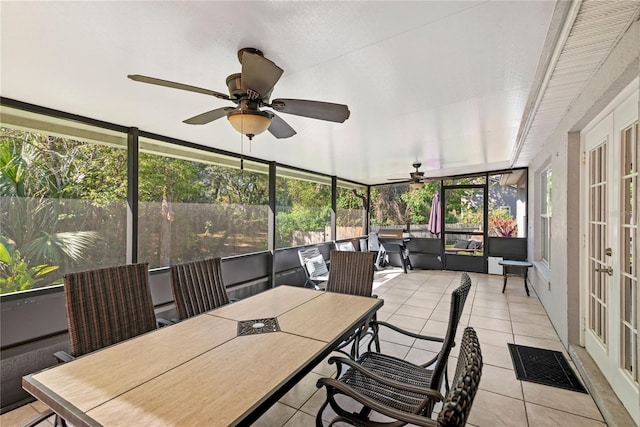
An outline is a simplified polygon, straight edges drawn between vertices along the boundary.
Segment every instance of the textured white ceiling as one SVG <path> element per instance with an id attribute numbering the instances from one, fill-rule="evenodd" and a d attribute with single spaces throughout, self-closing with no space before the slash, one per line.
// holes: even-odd
<path id="1" fill-rule="evenodd" d="M 1 71 L 0 90 L 2 96 L 238 153 L 242 139 L 224 118 L 203 126 L 185 125 L 182 120 L 229 103 L 209 96 L 133 82 L 125 77 L 129 74 L 144 74 L 226 93 L 225 77 L 240 70 L 236 50 L 248 46 L 258 48 L 285 71 L 271 96 L 325 101 L 348 104 L 352 115 L 343 125 L 280 114 L 299 134 L 279 141 L 266 132 L 243 146 L 244 154 L 369 184 L 385 182 L 389 178 L 408 177 L 414 159 L 422 162 L 425 176 L 441 176 L 509 167 L 535 75 L 556 5 L 554 1 L 303 2 L 276 1 L 174 2 L 1 2 Z"/>

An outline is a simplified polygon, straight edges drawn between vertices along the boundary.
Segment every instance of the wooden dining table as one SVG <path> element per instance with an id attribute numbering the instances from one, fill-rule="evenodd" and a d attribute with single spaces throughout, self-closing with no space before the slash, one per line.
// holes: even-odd
<path id="1" fill-rule="evenodd" d="M 358 327 L 364 324 L 383 305 L 383 300 L 289 286 L 279 286 L 262 293 L 89 354 L 72 361 L 23 377 L 23 388 L 75 426 L 142 426 L 249 425 L 269 408 Z"/>

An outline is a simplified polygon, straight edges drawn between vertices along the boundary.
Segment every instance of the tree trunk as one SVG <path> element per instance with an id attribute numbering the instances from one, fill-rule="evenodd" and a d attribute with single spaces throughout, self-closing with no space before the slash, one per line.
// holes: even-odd
<path id="1" fill-rule="evenodd" d="M 174 219 L 174 213 L 165 193 L 163 196 L 161 207 L 161 217 L 160 240 L 160 266 L 167 266 L 171 264 L 171 224 Z"/>

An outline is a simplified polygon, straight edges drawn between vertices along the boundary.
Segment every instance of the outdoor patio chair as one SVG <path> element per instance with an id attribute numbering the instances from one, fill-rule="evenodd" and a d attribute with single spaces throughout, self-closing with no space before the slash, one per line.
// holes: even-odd
<path id="1" fill-rule="evenodd" d="M 376 270 L 380 270 L 386 263 L 386 252 L 384 247 L 380 244 L 377 233 L 369 233 L 368 240 L 368 251 L 376 253 L 376 256 L 374 264 Z"/>
<path id="2" fill-rule="evenodd" d="M 455 247 L 445 249 L 445 252 L 449 254 L 468 253 L 472 253 L 474 256 L 479 251 L 483 250 L 483 240 L 468 239 L 470 240 L 458 240 L 454 246 Z"/>
<path id="3" fill-rule="evenodd" d="M 309 287 L 317 289 L 323 289 L 323 285 L 329 280 L 329 271 L 324 258 L 317 247 L 312 247 L 298 251 L 299 259 L 306 276 L 305 287 Z"/>
<path id="4" fill-rule="evenodd" d="M 117 266 L 68 274 L 64 276 L 64 289 L 70 344 L 70 354 L 62 350 L 53 354 L 59 362 L 67 362 L 83 355 L 140 335 L 155 329 L 160 325 L 169 324 L 166 320 L 156 318 L 148 281 L 148 263 Z M 32 419 L 25 426 L 35 425 L 53 415 L 53 411 L 47 410 Z M 67 424 L 56 415 L 55 425 Z"/>
<path id="5" fill-rule="evenodd" d="M 170 268 L 172 290 L 179 320 L 183 320 L 208 311 L 231 302 L 228 296 L 222 278 L 221 257 L 202 260 L 173 265 Z"/>
<path id="6" fill-rule="evenodd" d="M 417 364 L 380 352 L 372 351 L 373 341 L 369 343 L 369 350 L 356 359 L 336 358 L 329 359 L 330 363 L 338 363 L 338 374 L 337 379 L 342 380 L 342 364 L 350 367 L 344 375 L 352 381 L 361 381 L 366 384 L 368 380 L 360 374 L 361 369 L 374 376 L 385 380 L 405 382 L 420 387 L 440 391 L 444 380 L 445 390 L 449 391 L 449 383 L 447 373 L 447 362 L 452 348 L 455 344 L 455 336 L 464 305 L 471 287 L 471 279 L 467 273 L 463 271 L 459 287 L 452 292 L 448 327 L 444 338 L 426 336 L 407 331 L 385 322 L 380 321 L 373 323 L 373 329 L 376 334 L 380 333 L 381 328 L 388 328 L 398 333 L 420 340 L 442 343 L 439 352 L 436 356 L 422 364 Z M 437 399 L 426 399 L 420 409 L 428 416 L 432 411 Z"/>
<path id="7" fill-rule="evenodd" d="M 327 284 L 326 291 L 361 296 L 373 297 L 377 298 L 377 296 L 372 294 L 374 274 L 374 253 L 368 252 L 331 251 L 331 272 Z M 368 322 L 363 327 L 359 328 L 346 340 L 338 346 L 337 351 L 341 351 L 353 358 L 359 357 L 359 346 L 362 338 L 369 334 L 375 337 L 376 350 L 380 351 L 379 342 L 377 336 L 370 327 L 370 323 Z M 352 344 L 348 354 L 342 350 Z M 376 318 L 375 313 L 371 320 L 375 323 Z"/>
<path id="8" fill-rule="evenodd" d="M 328 362 L 337 364 L 338 373 L 343 363 L 350 367 L 340 379 L 328 378 L 320 378 L 317 383 L 318 387 L 326 386 L 327 398 L 320 408 L 316 418 L 316 426 L 324 426 L 322 415 L 326 407 L 330 405 L 337 415 L 329 425 L 342 421 L 361 426 L 402 426 L 408 424 L 422 426 L 457 427 L 465 425 L 478 389 L 483 366 L 480 344 L 474 329 L 468 326 L 463 333 L 456 370 L 450 390 L 443 396 L 438 389 L 430 388 L 428 384 L 398 375 L 394 379 L 377 375 L 349 359 L 331 358 Z M 341 395 L 352 399 L 363 408 L 359 411 L 353 410 L 354 405 L 341 399 L 342 404 L 349 403 L 350 410 L 344 409 L 335 398 Z M 444 403 L 436 419 L 431 419 L 434 403 L 440 401 Z M 391 419 L 381 420 L 374 415 L 381 414 Z"/>
<path id="9" fill-rule="evenodd" d="M 368 351 L 362 355 L 358 362 L 367 368 L 374 371 L 383 376 L 390 376 L 405 375 L 409 377 L 414 377 L 416 381 L 429 383 L 430 388 L 440 390 L 444 378 L 445 388 L 449 386 L 447 374 L 447 360 L 451 350 L 455 343 L 455 337 L 462 312 L 471 287 L 471 280 L 467 272 L 462 272 L 460 284 L 451 294 L 449 318 L 447 329 L 444 338 L 422 335 L 407 331 L 386 322 L 378 321 L 375 325 L 375 329 L 379 334 L 382 327 L 410 337 L 427 341 L 442 343 L 438 354 L 431 359 L 421 364 L 414 364 L 398 358 L 379 352 L 372 352 L 370 342 Z"/>

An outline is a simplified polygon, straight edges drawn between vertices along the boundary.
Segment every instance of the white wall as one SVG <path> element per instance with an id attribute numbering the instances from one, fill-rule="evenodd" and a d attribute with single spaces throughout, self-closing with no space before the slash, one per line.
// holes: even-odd
<path id="1" fill-rule="evenodd" d="M 640 74 L 640 22 L 636 21 L 630 28 L 573 104 L 556 130 L 546 142 L 529 166 L 529 256 L 534 265 L 530 272 L 530 281 L 546 310 L 560 338 L 567 347 L 570 342 L 579 342 L 580 330 L 579 271 L 580 237 L 579 233 L 580 191 L 579 173 L 581 161 L 579 132 L 625 87 Z M 539 236 L 540 184 L 536 173 L 549 163 L 552 169 L 552 206 L 553 212 L 551 232 L 552 257 L 550 271 L 539 261 Z"/>

